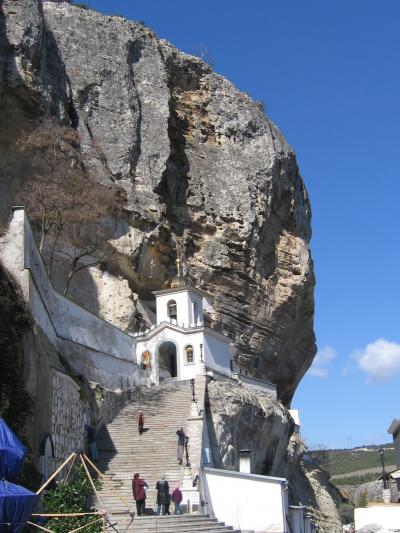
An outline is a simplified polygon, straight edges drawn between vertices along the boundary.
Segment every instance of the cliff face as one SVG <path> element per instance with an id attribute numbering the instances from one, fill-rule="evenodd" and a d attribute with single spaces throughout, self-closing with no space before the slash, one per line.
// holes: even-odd
<path id="1" fill-rule="evenodd" d="M 126 216 L 113 220 L 115 253 L 107 268 L 113 275 L 123 277 L 126 318 L 118 317 L 118 325 L 129 327 L 133 313 L 145 315 L 149 291 L 160 287 L 171 274 L 177 250 L 183 254 L 188 274 L 200 288 L 212 295 L 214 304 L 208 315 L 212 326 L 231 336 L 239 346 L 238 363 L 250 373 L 277 382 L 280 400 L 288 403 L 315 353 L 313 326 L 313 297 L 314 277 L 309 247 L 311 214 L 307 194 L 296 163 L 295 155 L 274 124 L 266 118 L 261 107 L 197 58 L 183 54 L 142 25 L 69 5 L 33 0 L 5 0 L 0 6 L 0 103 L 2 119 L 0 138 L 2 212 L 10 205 L 25 173 L 13 154 L 12 144 L 24 128 L 33 128 L 43 116 L 50 115 L 78 130 L 84 161 L 93 178 L 105 184 L 116 182 L 127 192 Z M 107 306 L 110 299 L 101 294 L 102 284 L 93 279 L 93 288 L 98 292 L 95 311 L 111 320 L 113 314 Z M 78 277 L 73 292 L 76 298 L 89 306 L 93 304 L 80 289 Z M 132 298 L 125 297 L 127 280 Z M 253 367 L 257 355 L 260 359 L 258 370 Z"/>

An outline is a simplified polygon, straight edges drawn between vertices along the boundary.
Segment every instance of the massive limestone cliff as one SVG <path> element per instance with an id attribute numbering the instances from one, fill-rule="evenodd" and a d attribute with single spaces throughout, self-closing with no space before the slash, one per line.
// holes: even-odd
<path id="1" fill-rule="evenodd" d="M 150 290 L 159 288 L 170 275 L 178 250 L 184 255 L 187 273 L 200 288 L 211 294 L 213 299 L 208 318 L 212 326 L 233 337 L 239 348 L 238 364 L 250 373 L 278 382 L 279 399 L 288 404 L 299 381 L 309 366 L 315 353 L 313 326 L 313 296 L 314 278 L 309 246 L 311 232 L 309 200 L 293 152 L 274 124 L 265 116 L 261 106 L 196 57 L 185 55 L 158 37 L 147 27 L 118 17 L 110 17 L 63 3 L 41 2 L 37 0 L 4 0 L 0 5 L 0 177 L 1 209 L 4 216 L 27 172 L 15 156 L 13 144 L 25 129 L 33 129 L 47 115 L 77 129 L 83 158 L 92 178 L 104 184 L 118 183 L 126 192 L 126 215 L 112 221 L 114 255 L 106 268 L 113 276 L 112 287 L 121 283 L 122 312 L 114 312 L 115 302 L 108 294 L 110 284 L 100 272 L 91 277 L 92 297 L 87 294 L 88 285 L 77 277 L 72 291 L 76 299 L 102 316 L 125 328 L 134 327 L 132 317 L 140 315 L 143 320 L 151 318 Z"/>

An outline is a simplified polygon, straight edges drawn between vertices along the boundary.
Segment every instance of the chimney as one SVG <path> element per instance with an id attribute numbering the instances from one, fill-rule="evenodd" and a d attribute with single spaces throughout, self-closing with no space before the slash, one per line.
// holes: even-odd
<path id="1" fill-rule="evenodd" d="M 245 473 L 251 473 L 251 452 L 253 452 L 249 449 L 241 449 L 239 453 L 240 454 L 239 465 L 239 471 Z"/>

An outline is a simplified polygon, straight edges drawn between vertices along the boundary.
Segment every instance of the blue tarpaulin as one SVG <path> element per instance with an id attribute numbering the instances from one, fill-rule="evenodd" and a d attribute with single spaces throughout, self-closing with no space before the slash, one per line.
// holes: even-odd
<path id="1" fill-rule="evenodd" d="M 0 419 L 0 479 L 5 479 L 12 482 L 16 479 L 23 465 L 25 454 L 25 448 L 3 419 Z"/>
<path id="2" fill-rule="evenodd" d="M 38 495 L 18 485 L 2 480 L 0 483 L 0 533 L 18 533 L 23 530 L 24 526 L 29 519 L 33 511 Z"/>

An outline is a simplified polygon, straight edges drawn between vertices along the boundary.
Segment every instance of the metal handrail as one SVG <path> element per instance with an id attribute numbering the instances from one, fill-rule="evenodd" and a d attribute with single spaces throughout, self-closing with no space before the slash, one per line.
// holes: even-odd
<path id="1" fill-rule="evenodd" d="M 137 386 L 132 388 L 129 388 L 122 392 L 119 401 L 114 404 L 114 405 L 110 407 L 105 410 L 102 416 L 102 420 L 104 421 L 109 417 L 105 416 L 110 412 L 115 411 L 105 423 L 111 423 L 119 415 L 121 411 L 125 408 L 129 401 L 136 401 L 138 398 L 138 390 Z M 133 399 L 132 397 L 132 393 L 135 393 Z"/>

